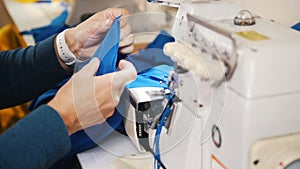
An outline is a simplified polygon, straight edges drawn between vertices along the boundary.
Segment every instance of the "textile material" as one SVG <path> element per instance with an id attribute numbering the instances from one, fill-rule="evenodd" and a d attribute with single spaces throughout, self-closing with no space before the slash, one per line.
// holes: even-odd
<path id="1" fill-rule="evenodd" d="M 101 44 L 93 56 L 98 57 L 101 61 L 101 63 L 97 74 L 99 75 L 111 72 L 116 71 L 116 66 L 119 60 L 124 58 L 134 64 L 139 73 L 137 78 L 142 80 L 140 82 L 137 80 L 132 83 L 131 88 L 146 82 L 149 84 L 145 86 L 161 86 L 160 81 L 166 81 L 167 72 L 172 69 L 173 62 L 162 52 L 163 45 L 159 45 L 157 49 L 153 43 L 158 44 L 157 42 L 162 42 L 163 44 L 174 41 L 174 38 L 170 38 L 170 35 L 166 36 L 166 32 L 162 30 L 162 34 L 158 35 L 154 41 L 147 46 L 154 46 L 148 49 L 141 50 L 136 54 L 128 56 L 121 54 L 117 54 L 119 42 L 119 31 L 118 26 L 114 23 Z M 114 115 L 107 119 L 107 123 L 102 124 L 90 127 L 84 131 L 79 131 L 71 135 L 70 137 L 72 144 L 71 151 L 51 168 L 56 169 L 64 168 L 65 169 L 71 169 L 75 160 L 76 154 L 84 151 L 97 145 L 95 142 L 99 142 L 113 131 L 113 130 L 124 131 L 123 122 L 122 124 L 123 117 L 122 112 L 115 111 Z M 30 110 L 37 108 L 39 105 L 44 104 L 51 100 L 59 89 L 69 78 L 67 78 L 53 88 L 36 99 L 30 106 Z M 83 64 L 76 64 L 75 69 L 79 70 L 85 65 Z M 151 68 L 157 66 L 158 67 L 151 70 Z M 154 49 L 158 52 L 153 53 Z M 163 73 L 158 72 L 164 70 Z M 101 66 L 106 66 L 102 68 Z"/>
<path id="2" fill-rule="evenodd" d="M 296 24 L 291 27 L 293 29 L 300 31 L 300 22 Z"/>
<path id="3" fill-rule="evenodd" d="M 59 63 L 58 59 L 57 59 L 54 47 L 54 35 L 46 40 L 33 46 L 31 46 L 24 48 L 19 48 L 15 50 L 4 51 L 0 53 L 0 75 L 1 79 L 0 88 L 0 94 L 2 99 L 0 99 L 0 109 L 6 108 L 21 104 L 36 98 L 43 93 L 50 89 L 56 84 L 68 76 L 68 72 L 63 69 Z"/>
<path id="4" fill-rule="evenodd" d="M 26 168 L 37 169 L 50 167 L 56 161 L 69 151 L 71 146 L 70 140 L 65 126 L 59 115 L 54 110 L 47 106 L 40 106 L 4 133 L 0 135 L 0 168 Z M 60 65 L 55 54 L 55 50 L 53 45 L 55 37 L 51 37 L 35 46 L 0 52 L 0 75 L 1 79 L 0 88 L 0 109 L 9 107 L 29 101 L 38 96 L 66 77 L 67 73 Z M 18 115 L 18 117 L 23 117 Z"/>
<path id="5" fill-rule="evenodd" d="M 158 65 L 160 66 L 156 66 L 150 69 L 147 69 L 139 73 L 136 80 L 126 86 L 126 88 L 145 87 L 167 87 L 166 84 L 167 86 L 169 72 L 173 70 L 173 67 L 168 65 Z"/>
<path id="6" fill-rule="evenodd" d="M 120 40 L 120 25 L 119 20 L 121 16 L 118 16 L 114 21 L 110 29 L 107 33 L 105 37 L 93 55 L 94 56 L 90 59 L 88 61 L 76 63 L 75 68 L 75 72 L 79 71 L 82 67 L 86 65 L 93 57 L 96 57 L 101 61 L 100 66 L 97 71 L 95 75 L 101 75 L 113 72 L 117 71 L 116 70 L 116 66 L 118 54 L 118 48 Z"/>
<path id="7" fill-rule="evenodd" d="M 53 45 L 53 37 L 37 45 L 25 48 L 6 51 L 2 51 L 0 54 L 0 75 L 1 79 L 0 88 L 0 95 L 2 99 L 0 99 L 0 133 L 4 132 L 22 118 L 29 112 L 28 107 L 29 101 L 37 97 L 67 76 L 66 70 L 62 69 L 57 59 Z M 43 66 L 47 64 L 47 67 Z"/>
<path id="8" fill-rule="evenodd" d="M 125 60 L 129 61 L 134 64 L 135 67 L 138 73 L 152 68 L 159 65 L 166 65 L 173 66 L 174 64 L 172 60 L 167 56 L 163 53 L 163 48 L 164 44 L 169 42 L 173 42 L 176 40 L 164 30 L 161 30 L 157 37 L 143 49 L 138 50 L 138 52 L 130 55 Z"/>
<path id="9" fill-rule="evenodd" d="M 24 47 L 26 46 L 24 41 L 20 35 L 19 34 L 17 28 L 13 25 L 11 23 L 0 28 L 0 51 L 15 49 L 20 47 Z"/>
<path id="10" fill-rule="evenodd" d="M 96 74 L 97 75 L 101 75 L 113 72 L 117 71 L 116 70 L 116 66 L 118 53 L 118 49 L 120 40 L 120 24 L 119 20 L 121 16 L 120 16 L 115 19 L 115 20 L 109 31 L 106 36 L 97 50 L 94 55 L 94 57 L 98 57 L 101 62 L 101 64 Z"/>
<path id="11" fill-rule="evenodd" d="M 18 122 L 21 119 L 25 117 L 25 115 L 29 113 L 28 108 L 29 102 L 24 104 L 23 104 L 9 108 L 3 109 L 0 110 L 0 134 L 2 133 Z"/>

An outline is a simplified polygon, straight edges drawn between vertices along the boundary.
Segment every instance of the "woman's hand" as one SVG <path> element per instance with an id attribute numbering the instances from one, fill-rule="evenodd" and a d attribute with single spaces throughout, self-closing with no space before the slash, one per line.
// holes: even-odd
<path id="1" fill-rule="evenodd" d="M 126 9 L 118 8 L 110 8 L 103 11 L 97 13 L 85 21 L 73 28 L 67 29 L 65 36 L 66 42 L 69 48 L 75 55 L 79 59 L 82 57 L 91 57 L 98 47 L 100 43 L 101 43 L 112 24 L 115 18 L 121 15 L 120 22 L 121 31 L 119 49 L 120 53 L 131 53 L 133 50 L 133 45 L 134 39 L 131 33 L 131 29 L 128 23 L 128 17 L 129 13 Z"/>
<path id="2" fill-rule="evenodd" d="M 95 57 L 92 61 L 75 74 L 72 77 L 57 93 L 55 97 L 48 103 L 49 106 L 56 110 L 63 120 L 68 130 L 69 134 L 71 134 L 77 131 L 103 122 L 114 113 L 114 108 L 118 105 L 120 97 L 126 84 L 136 79 L 137 73 L 133 65 L 129 62 L 121 60 L 118 67 L 120 71 L 99 76 L 94 76 L 99 66 L 99 60 Z"/>

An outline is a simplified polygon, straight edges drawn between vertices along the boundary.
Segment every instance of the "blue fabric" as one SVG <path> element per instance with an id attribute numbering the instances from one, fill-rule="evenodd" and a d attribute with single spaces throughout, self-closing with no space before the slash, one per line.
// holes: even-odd
<path id="1" fill-rule="evenodd" d="M 142 87 L 163 87 L 165 88 L 168 81 L 168 76 L 170 71 L 173 70 L 173 67 L 168 65 L 160 65 L 158 66 L 157 66 L 147 70 L 145 70 L 139 73 L 136 80 L 126 86 L 127 88 Z"/>
<path id="2" fill-rule="evenodd" d="M 100 46 L 95 53 L 95 56 L 97 56 L 101 62 L 100 66 L 96 74 L 97 75 L 101 75 L 113 72 L 117 71 L 116 70 L 116 65 L 118 54 L 118 50 L 120 39 L 120 24 L 119 20 L 121 16 L 120 16 L 115 19 L 114 23 L 107 34 L 105 38 L 102 42 Z"/>
<path id="3" fill-rule="evenodd" d="M 120 16 L 116 18 L 109 31 L 94 54 L 93 57 L 97 57 L 100 61 L 100 66 L 97 71 L 95 75 L 101 75 L 113 72 L 117 71 L 116 70 L 116 66 L 118 55 L 118 48 L 120 40 L 120 25 L 119 20 L 121 16 Z M 79 63 L 76 63 L 75 68 L 76 73 L 78 71 L 89 62 L 92 58 L 87 61 Z"/>
<path id="4" fill-rule="evenodd" d="M 300 22 L 296 24 L 291 27 L 293 29 L 300 31 Z"/>
<path id="5" fill-rule="evenodd" d="M 39 97 L 32 101 L 31 102 L 28 108 L 31 111 L 35 109 L 41 105 L 44 104 L 48 103 L 55 95 L 60 88 L 62 86 L 71 78 L 69 77 L 67 78 L 66 78 L 61 82 L 54 86 L 54 87 L 43 94 L 39 96 Z"/>
<path id="6" fill-rule="evenodd" d="M 148 44 L 146 48 L 147 49 L 152 48 L 163 49 L 163 48 L 165 44 L 165 43 L 169 42 L 173 42 L 175 41 L 174 37 L 173 37 L 164 30 L 161 30 L 159 34 L 154 40 L 154 41 Z"/>
<path id="7" fill-rule="evenodd" d="M 29 34 L 33 35 L 35 42 L 36 43 L 48 38 L 49 37 L 64 30 L 69 27 L 65 24 L 68 14 L 68 12 L 69 11 L 65 10 L 59 16 L 52 20 L 52 21 L 49 25 L 41 27 L 30 29 L 32 30 L 20 32 L 22 34 Z"/>
<path id="8" fill-rule="evenodd" d="M 163 45 L 156 42 L 166 43 L 175 41 L 173 37 L 167 36 L 165 31 L 161 31 L 163 35 L 158 35 L 154 41 L 147 46 L 152 46 L 149 49 L 141 50 L 136 54 L 128 56 L 120 54 L 117 56 L 119 41 L 119 28 L 118 23 L 114 23 L 101 44 L 93 56 L 97 57 L 101 60 L 101 64 L 98 70 L 97 75 L 103 74 L 116 71 L 116 65 L 118 60 L 126 58 L 126 59 L 134 64 L 138 71 L 138 78 L 126 87 L 141 87 L 145 86 L 150 87 L 162 87 L 160 81 L 165 83 L 168 79 L 167 77 L 169 72 L 172 68 L 173 63 L 162 51 Z M 123 118 L 122 113 L 115 111 L 114 115 L 107 119 L 107 123 L 102 124 L 90 127 L 84 131 L 79 131 L 70 136 L 72 147 L 70 152 L 62 159 L 52 167 L 56 169 L 63 168 L 65 169 L 72 168 L 73 161 L 76 154 L 86 150 L 97 145 L 94 141 L 99 142 L 114 130 L 124 130 L 122 122 Z M 31 110 L 37 108 L 38 106 L 48 102 L 53 98 L 61 86 L 67 82 L 69 78 L 66 79 L 42 95 L 31 103 L 30 108 Z M 84 63 L 75 66 L 76 69 L 81 69 L 84 65 Z M 158 46 L 156 49 L 155 44 Z"/>
<path id="9" fill-rule="evenodd" d="M 162 30 L 159 35 L 155 38 L 153 42 L 149 43 L 146 48 L 146 49 L 139 50 L 138 53 L 132 54 L 127 57 L 126 60 L 130 61 L 134 65 L 136 69 L 139 74 L 145 70 L 147 70 L 159 65 L 164 65 L 174 66 L 174 62 L 167 56 L 163 53 L 163 48 L 164 44 L 170 42 L 174 42 L 175 40 L 172 36 L 167 33 L 166 31 Z"/>

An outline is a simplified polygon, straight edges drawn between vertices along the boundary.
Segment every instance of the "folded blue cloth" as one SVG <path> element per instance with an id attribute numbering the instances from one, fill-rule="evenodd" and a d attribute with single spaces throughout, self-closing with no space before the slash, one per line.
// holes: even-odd
<path id="1" fill-rule="evenodd" d="M 136 80 L 126 86 L 126 88 L 145 87 L 160 87 L 167 88 L 168 78 L 169 72 L 173 70 L 173 66 L 165 65 L 160 65 L 152 68 L 139 73 L 139 75 L 137 76 Z"/>
<path id="2" fill-rule="evenodd" d="M 162 30 L 159 34 L 152 42 L 147 45 L 146 49 L 143 49 L 139 50 L 137 54 L 133 54 L 129 55 L 126 59 L 127 60 L 134 64 L 134 65 L 136 69 L 139 73 L 145 70 L 147 70 L 159 65 L 164 65 L 174 66 L 174 62 L 169 57 L 164 54 L 162 49 L 163 49 L 164 44 L 170 42 L 174 42 L 175 40 L 172 36 L 167 33 L 166 31 Z"/>

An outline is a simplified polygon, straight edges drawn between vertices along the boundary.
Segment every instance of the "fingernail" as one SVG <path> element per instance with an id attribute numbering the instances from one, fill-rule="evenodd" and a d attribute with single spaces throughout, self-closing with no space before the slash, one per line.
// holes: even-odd
<path id="1" fill-rule="evenodd" d="M 111 20 L 110 18 L 106 20 L 105 25 L 106 26 L 108 26 Z"/>
<path id="2" fill-rule="evenodd" d="M 92 63 L 96 62 L 97 58 L 95 57 L 94 57 L 88 62 L 90 63 Z"/>

